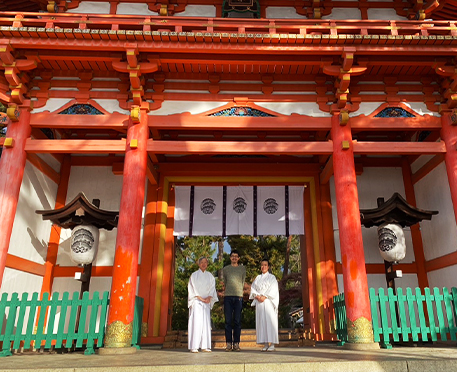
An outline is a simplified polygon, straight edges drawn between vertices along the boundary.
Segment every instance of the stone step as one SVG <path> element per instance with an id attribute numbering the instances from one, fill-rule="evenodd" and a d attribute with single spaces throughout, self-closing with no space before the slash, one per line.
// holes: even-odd
<path id="1" fill-rule="evenodd" d="M 297 332 L 296 330 L 288 329 L 281 329 L 279 332 L 279 340 L 280 342 L 279 347 L 290 347 L 311 346 L 315 345 L 313 334 L 309 331 L 305 332 Z M 168 333 L 162 348 L 187 348 L 187 341 L 188 331 L 173 331 Z M 255 329 L 242 330 L 240 346 L 242 348 L 251 348 L 259 346 L 256 342 L 256 334 Z M 212 344 L 214 349 L 222 349 L 226 347 L 225 338 L 225 334 L 224 330 L 214 330 L 212 333 Z"/>
<path id="2" fill-rule="evenodd" d="M 313 341 L 306 340 L 306 343 L 298 340 L 293 341 L 280 341 L 278 347 L 290 347 L 311 346 L 315 346 L 315 342 Z M 185 342 L 177 342 L 173 343 L 164 343 L 163 346 L 164 349 L 171 348 L 180 349 L 184 349 L 188 347 L 188 344 Z M 248 348 L 254 348 L 258 347 L 260 348 L 263 346 L 258 344 L 254 341 L 243 341 L 239 343 L 241 349 Z M 223 342 L 216 342 L 212 341 L 212 349 L 225 349 L 227 343 Z"/>
<path id="3" fill-rule="evenodd" d="M 299 338 L 297 334 L 279 334 L 279 340 L 282 341 L 286 341 L 293 340 L 297 341 Z M 256 335 L 254 334 L 250 334 L 248 335 L 242 334 L 240 338 L 241 341 L 249 341 L 256 340 Z M 212 340 L 216 342 L 225 342 L 225 335 L 212 335 Z M 181 336 L 176 339 L 176 341 L 183 342 L 187 342 L 187 336 Z"/>

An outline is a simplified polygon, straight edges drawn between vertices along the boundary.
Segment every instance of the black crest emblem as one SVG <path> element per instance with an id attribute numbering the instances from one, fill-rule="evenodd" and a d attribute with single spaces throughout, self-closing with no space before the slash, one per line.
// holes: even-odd
<path id="1" fill-rule="evenodd" d="M 387 252 L 391 250 L 396 246 L 397 242 L 397 237 L 394 232 L 393 230 L 386 228 L 381 228 L 378 233 L 379 239 L 379 249 L 383 252 Z"/>
<path id="2" fill-rule="evenodd" d="M 244 212 L 246 210 L 247 204 L 244 198 L 240 197 L 238 197 L 234 200 L 233 205 L 233 209 L 236 213 L 240 214 Z"/>
<path id="3" fill-rule="evenodd" d="M 207 215 L 209 215 L 213 213 L 215 209 L 216 205 L 216 204 L 213 199 L 209 198 L 205 198 L 202 202 L 200 207 L 202 212 Z"/>
<path id="4" fill-rule="evenodd" d="M 269 198 L 265 200 L 263 206 L 264 211 L 268 214 L 275 214 L 278 209 L 278 205 L 277 201 L 273 198 Z"/>
<path id="5" fill-rule="evenodd" d="M 73 242 L 71 246 L 71 250 L 75 253 L 85 253 L 92 249 L 92 247 L 94 243 L 94 237 L 91 231 L 86 229 L 80 229 L 74 233 Z"/>

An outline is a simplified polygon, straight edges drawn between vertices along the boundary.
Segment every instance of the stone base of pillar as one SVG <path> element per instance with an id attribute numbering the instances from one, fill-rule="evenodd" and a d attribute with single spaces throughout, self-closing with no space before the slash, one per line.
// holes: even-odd
<path id="1" fill-rule="evenodd" d="M 101 355 L 123 355 L 132 354 L 136 353 L 137 349 L 136 347 L 103 347 L 98 350 L 98 354 Z"/>
<path id="2" fill-rule="evenodd" d="M 359 351 L 368 350 L 376 350 L 380 349 L 380 347 L 379 343 L 374 343 L 376 342 L 370 343 L 352 343 L 346 342 L 348 343 L 344 343 L 344 345 L 342 347 L 349 350 L 361 350 Z"/>

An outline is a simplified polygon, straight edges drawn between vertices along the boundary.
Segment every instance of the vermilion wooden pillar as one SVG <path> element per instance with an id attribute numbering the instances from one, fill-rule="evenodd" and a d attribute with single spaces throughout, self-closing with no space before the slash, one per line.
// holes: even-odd
<path id="1" fill-rule="evenodd" d="M 305 239 L 301 239 L 301 265 L 302 277 L 308 280 L 302 279 L 303 311 L 303 318 L 309 315 L 309 324 L 311 331 L 318 340 L 319 338 L 320 332 L 318 324 L 319 322 L 319 306 L 316 293 L 316 275 L 314 254 L 313 231 L 312 220 L 311 203 L 310 188 L 308 184 L 304 191 L 304 203 Z M 304 247 L 306 251 L 302 251 Z"/>
<path id="2" fill-rule="evenodd" d="M 60 241 L 61 227 L 57 225 L 53 224 L 51 230 L 48 246 L 45 267 L 45 273 L 43 280 L 40 297 L 42 297 L 43 293 L 51 293 L 52 289 L 54 268 L 56 264 L 58 249 Z M 55 210 L 65 206 L 71 167 L 71 156 L 67 154 L 64 158 L 60 168 L 60 182 L 58 187 L 55 205 Z"/>
<path id="3" fill-rule="evenodd" d="M 124 164 L 123 182 L 119 214 L 119 218 L 114 260 L 112 284 L 110 296 L 110 304 L 105 342 L 105 348 L 130 347 L 132 338 L 134 307 L 137 281 L 138 259 L 143 206 L 144 202 L 147 161 L 147 143 L 149 132 L 147 122 L 147 111 L 142 108 L 139 123 L 135 124 L 130 120 L 127 134 L 126 149 Z"/>
<path id="4" fill-rule="evenodd" d="M 11 144 L 3 147 L 3 151 L 0 160 L 0 222 L 0 284 L 1 284 L 4 272 L 13 226 L 13 224 L 16 213 L 20 189 L 22 183 L 26 159 L 25 144 L 31 133 L 30 120 L 30 107 L 19 108 L 19 121 L 10 123 L 7 129 L 6 140 Z M 12 138 L 12 141 L 7 140 Z"/>
<path id="5" fill-rule="evenodd" d="M 441 122 L 442 126 L 441 133 L 441 137 L 444 141 L 446 146 L 445 161 L 452 202 L 453 203 L 455 218 L 457 223 L 457 153 L 456 149 L 457 141 L 457 126 L 453 125 L 452 124 L 449 112 L 442 112 Z"/>
<path id="6" fill-rule="evenodd" d="M 338 115 L 333 115 L 332 122 L 333 155 L 334 175 L 339 231 L 346 309 L 347 315 L 348 343 L 364 344 L 373 343 L 373 335 L 370 306 L 361 227 L 357 186 L 353 152 L 352 136 L 350 125 L 340 126 Z"/>
<path id="7" fill-rule="evenodd" d="M 420 225 L 417 223 L 410 227 L 411 234 L 414 254 L 419 287 L 423 289 L 429 286 L 427 274 L 425 266 L 425 258 L 422 237 L 420 229 Z M 414 187 L 412 180 L 411 167 L 409 163 L 405 157 L 402 161 L 402 170 L 405 193 L 406 199 L 409 204 L 416 207 L 416 199 Z"/>
<path id="8" fill-rule="evenodd" d="M 142 329 L 142 337 L 148 337 L 149 327 L 148 322 L 149 312 L 155 310 L 150 306 L 154 299 L 150 297 L 150 292 L 152 271 L 154 251 L 155 224 L 157 208 L 157 184 L 153 184 L 148 181 L 147 191 L 145 216 L 144 220 L 142 253 L 139 280 L 139 286 L 138 295 L 144 299 L 144 303 Z"/>

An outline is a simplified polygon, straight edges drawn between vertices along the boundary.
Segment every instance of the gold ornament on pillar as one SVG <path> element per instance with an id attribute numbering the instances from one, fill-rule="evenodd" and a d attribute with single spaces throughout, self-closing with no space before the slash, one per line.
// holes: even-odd
<path id="1" fill-rule="evenodd" d="M 20 113 L 16 105 L 12 105 L 7 108 L 7 115 L 12 122 L 16 122 L 19 121 Z"/>
<path id="2" fill-rule="evenodd" d="M 58 11 L 58 6 L 56 2 L 51 0 L 49 2 L 48 0 L 47 11 L 50 13 L 57 13 Z"/>
<path id="3" fill-rule="evenodd" d="M 347 323 L 348 343 L 374 343 L 373 334 L 373 330 L 371 321 L 364 317 L 360 317 L 353 322 L 347 318 Z"/>
<path id="4" fill-rule="evenodd" d="M 162 16 L 167 16 L 168 14 L 168 6 L 167 4 L 163 4 L 160 6 L 159 15 Z"/>
<path id="5" fill-rule="evenodd" d="M 116 321 L 107 326 L 105 341 L 105 347 L 113 347 L 117 348 L 126 347 L 130 347 L 132 342 L 133 327 L 133 323 L 125 324 L 120 321 Z"/>
<path id="6" fill-rule="evenodd" d="M 140 122 L 141 115 L 141 111 L 139 106 L 135 106 L 131 108 L 131 112 L 130 116 L 132 120 L 132 122 L 136 124 Z"/>

